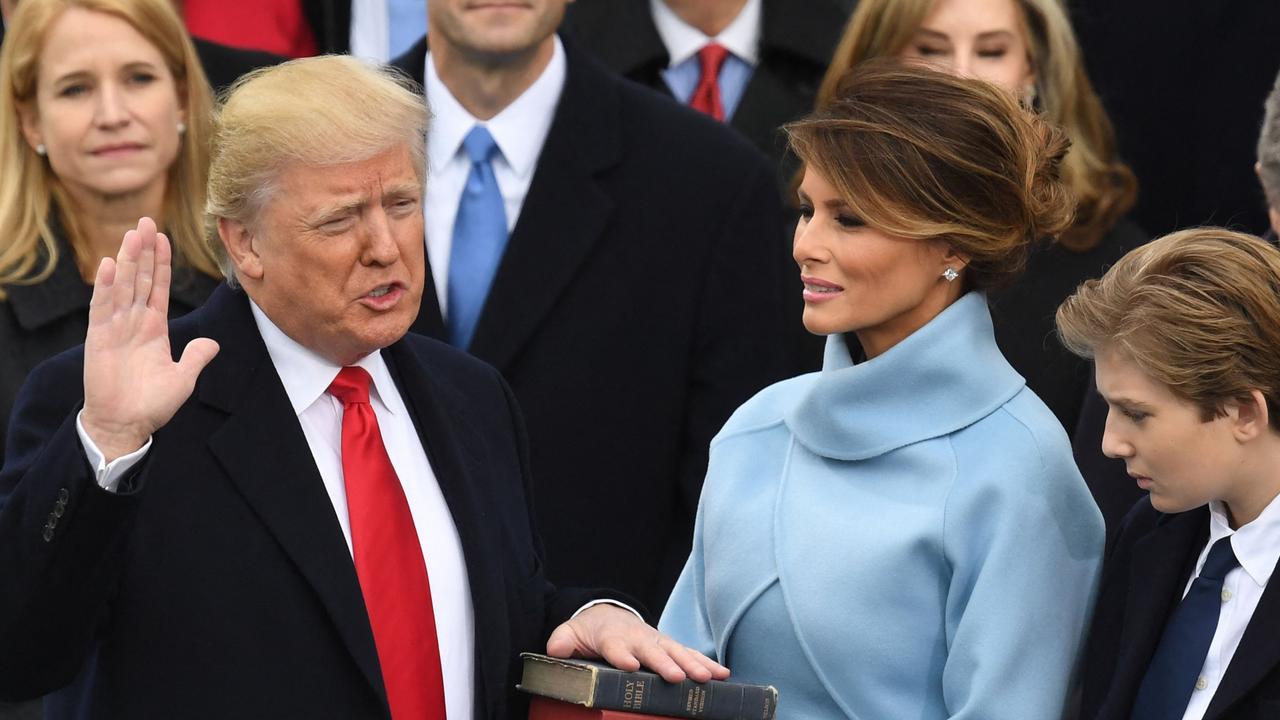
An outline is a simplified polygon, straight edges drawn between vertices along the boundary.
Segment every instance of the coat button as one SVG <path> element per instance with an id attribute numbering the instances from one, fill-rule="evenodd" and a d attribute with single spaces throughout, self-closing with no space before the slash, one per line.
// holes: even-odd
<path id="1" fill-rule="evenodd" d="M 58 495 L 58 501 L 64 503 L 69 502 L 69 492 L 67 488 L 60 488 Z"/>
<path id="2" fill-rule="evenodd" d="M 63 516 L 66 508 L 65 504 L 59 503 L 53 508 L 52 515 L 59 518 Z"/>
<path id="3" fill-rule="evenodd" d="M 55 528 L 57 524 L 58 520 L 52 513 L 47 517 L 47 521 L 45 527 L 46 529 L 51 530 Z"/>
<path id="4" fill-rule="evenodd" d="M 45 542 L 51 542 L 54 536 L 53 530 L 47 527 L 46 527 L 42 533 L 42 537 Z"/>

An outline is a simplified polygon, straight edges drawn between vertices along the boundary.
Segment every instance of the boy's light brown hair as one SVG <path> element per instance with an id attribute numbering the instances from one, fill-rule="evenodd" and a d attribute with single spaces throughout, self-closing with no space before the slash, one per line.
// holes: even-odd
<path id="1" fill-rule="evenodd" d="M 1100 279 L 1086 281 L 1057 311 L 1058 332 L 1065 346 L 1080 356 L 1091 357 L 1100 352 L 1115 352 L 1130 360 L 1155 381 L 1166 385 L 1175 395 L 1197 405 L 1205 422 L 1223 415 L 1228 401 L 1250 401 L 1250 391 L 1259 390 L 1266 400 L 1271 427 L 1280 431 L 1280 249 L 1254 236 L 1218 228 L 1199 228 L 1172 233 L 1128 253 Z"/>

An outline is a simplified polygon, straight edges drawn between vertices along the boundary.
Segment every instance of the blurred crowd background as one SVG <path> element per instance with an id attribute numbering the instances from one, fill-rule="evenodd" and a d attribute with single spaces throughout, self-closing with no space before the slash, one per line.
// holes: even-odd
<path id="1" fill-rule="evenodd" d="M 799 167 L 781 129 L 822 105 L 845 70 L 868 58 L 891 55 L 932 63 L 998 83 L 1066 130 L 1072 142 L 1063 178 L 1078 197 L 1075 225 L 1058 241 L 1035 247 L 1022 280 L 989 296 L 1000 348 L 1073 438 L 1077 460 L 1111 530 L 1140 493 L 1098 449 L 1106 411 L 1093 388 L 1090 364 L 1063 350 L 1053 333 L 1053 311 L 1083 280 L 1099 276 L 1127 251 L 1174 230 L 1212 224 L 1275 238 L 1264 182 L 1263 107 L 1280 67 L 1280 3 L 1173 0 L 581 0 L 533 0 L 560 38 L 548 58 L 487 54 L 449 24 L 463 0 L 173 0 L 194 44 L 194 58 L 170 35 L 152 4 L 138 0 L 2 0 L 5 51 L 0 69 L 0 303 L 0 436 L 22 380 L 38 362 L 83 340 L 92 268 L 118 244 L 126 217 L 155 214 L 174 235 L 182 280 L 175 285 L 174 313 L 196 308 L 219 279 L 202 223 L 207 146 L 216 95 L 253 69 L 315 54 L 348 53 L 401 68 L 423 89 L 437 119 L 428 143 L 427 237 L 430 291 L 415 329 L 465 347 L 503 372 L 528 418 L 539 517 L 550 577 L 560 583 L 617 586 L 660 610 L 686 557 L 710 439 L 737 406 L 769 383 L 820 367 L 823 342 L 800 325 L 801 287 L 790 255 Z M 106 28 L 173 70 L 177 94 L 146 112 L 166 119 L 171 147 L 149 196 L 117 206 L 88 199 L 108 193 L 59 149 L 56 133 L 76 133 L 71 87 L 40 85 L 51 66 L 84 61 L 85 45 L 55 22 L 63 4 L 117 17 L 123 28 Z M 486 122 L 497 148 L 492 171 L 501 197 L 496 257 L 478 260 L 491 282 L 477 299 L 455 293 L 448 237 L 459 238 L 471 116 Z M 542 76 L 516 98 L 492 90 L 505 66 Z M 39 717 L 38 705 L 0 707 L 0 718 Z M 556 521 L 566 517 L 609 517 L 608 529 Z M 84 122 L 138 122 L 122 99 L 119 118 Z M 466 307 L 474 307 L 468 327 L 455 326 Z M 42 19 L 26 2 L 54 8 Z"/>

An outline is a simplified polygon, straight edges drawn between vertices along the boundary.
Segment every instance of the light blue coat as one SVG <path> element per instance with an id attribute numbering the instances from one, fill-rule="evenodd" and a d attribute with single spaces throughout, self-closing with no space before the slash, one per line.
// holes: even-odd
<path id="1" fill-rule="evenodd" d="M 942 718 L 1031 720 L 1060 718 L 1096 591 L 1104 539 L 1103 521 L 1074 463 L 1063 428 L 997 350 L 984 296 L 970 292 L 890 351 L 854 366 L 840 336 L 829 337 L 823 371 L 769 386 L 739 409 L 712 442 L 709 468 L 698 513 L 693 550 L 659 624 L 676 639 L 728 664 L 737 680 L 773 684 L 780 690 L 779 718 L 856 718 L 860 720 L 927 720 Z"/>

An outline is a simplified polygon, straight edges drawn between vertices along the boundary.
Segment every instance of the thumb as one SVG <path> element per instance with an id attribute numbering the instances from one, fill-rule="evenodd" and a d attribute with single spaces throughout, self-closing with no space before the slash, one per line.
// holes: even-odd
<path id="1" fill-rule="evenodd" d="M 547 642 L 547 654 L 553 657 L 567 658 L 572 657 L 579 645 L 574 629 L 570 623 L 562 623 L 552 633 Z"/>
<path id="2" fill-rule="evenodd" d="M 197 338 L 187 344 L 178 363 L 179 372 L 193 385 L 197 377 L 221 349 L 217 342 L 208 338 Z"/>

